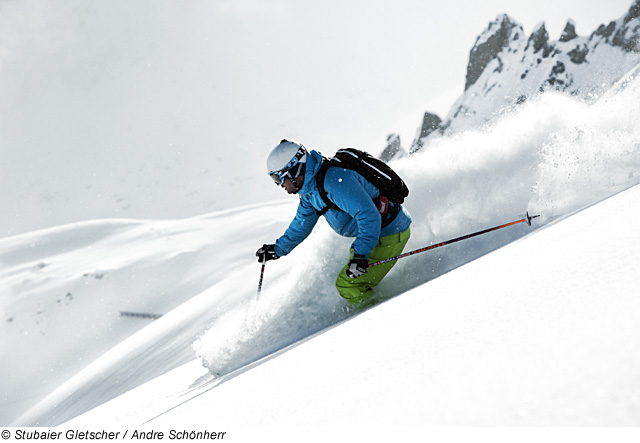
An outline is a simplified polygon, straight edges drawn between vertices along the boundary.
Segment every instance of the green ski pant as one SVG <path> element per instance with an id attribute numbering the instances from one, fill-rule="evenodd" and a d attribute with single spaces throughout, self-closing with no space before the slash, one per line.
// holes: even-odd
<path id="1" fill-rule="evenodd" d="M 383 264 L 368 268 L 368 272 L 364 275 L 354 279 L 347 276 L 346 271 L 348 264 L 339 272 L 336 282 L 336 287 L 340 295 L 349 302 L 350 305 L 356 305 L 370 298 L 374 292 L 373 288 L 377 286 L 395 264 L 397 259 Z M 372 263 L 401 254 L 410 237 L 410 230 L 409 228 L 403 232 L 387 236 L 380 238 L 378 244 L 371 252 L 367 262 Z M 353 248 L 350 255 L 350 260 L 353 256 Z"/>

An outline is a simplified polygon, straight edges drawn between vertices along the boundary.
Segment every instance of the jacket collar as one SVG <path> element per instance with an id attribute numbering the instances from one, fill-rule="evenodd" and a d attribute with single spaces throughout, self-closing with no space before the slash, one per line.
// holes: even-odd
<path id="1" fill-rule="evenodd" d="M 300 193 L 306 193 L 312 191 L 315 187 L 315 176 L 319 170 L 322 164 L 322 155 L 317 151 L 313 150 L 308 153 L 307 160 L 305 168 L 305 174 L 304 183 L 301 189 Z"/>

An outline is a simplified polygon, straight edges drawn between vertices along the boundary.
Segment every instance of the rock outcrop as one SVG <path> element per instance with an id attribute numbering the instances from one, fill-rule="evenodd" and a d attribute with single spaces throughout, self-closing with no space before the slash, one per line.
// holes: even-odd
<path id="1" fill-rule="evenodd" d="M 394 133 L 387 136 L 387 146 L 380 155 L 379 158 L 384 161 L 387 162 L 393 159 L 402 157 L 406 155 L 406 151 L 402 148 L 399 134 Z"/>

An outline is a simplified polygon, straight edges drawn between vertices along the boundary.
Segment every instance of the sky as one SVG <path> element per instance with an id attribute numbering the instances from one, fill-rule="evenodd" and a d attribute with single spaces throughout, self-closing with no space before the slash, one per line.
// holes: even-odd
<path id="1" fill-rule="evenodd" d="M 23 2 L 0 0 L 0 210 L 0 237 L 64 223 L 97 218 L 167 218 L 182 217 L 283 197 L 264 177 L 264 158 L 282 137 L 302 141 L 307 147 L 330 153 L 340 146 L 356 146 L 376 154 L 383 150 L 388 133 L 400 132 L 404 146 L 409 146 L 426 110 L 444 115 L 463 89 L 468 53 L 477 37 L 498 14 L 507 13 L 529 32 L 543 20 L 553 40 L 558 38 L 568 18 L 574 20 L 579 35 L 589 35 L 598 25 L 623 16 L 631 5 L 631 0 L 594 1 L 453 1 L 436 3 L 403 0 L 392 2 L 349 0 L 319 2 L 286 0 L 172 1 L 130 1 L 89 2 L 70 0 Z"/>

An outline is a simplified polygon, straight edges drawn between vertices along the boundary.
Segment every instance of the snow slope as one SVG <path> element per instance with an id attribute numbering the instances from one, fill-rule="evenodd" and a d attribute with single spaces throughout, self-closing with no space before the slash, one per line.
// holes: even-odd
<path id="1" fill-rule="evenodd" d="M 252 254 L 260 244 L 273 241 L 284 229 L 295 211 L 295 198 L 225 211 L 185 220 L 162 221 L 96 220 L 0 239 L 0 304 L 4 316 L 0 323 L 0 384 L 0 422 L 22 425 L 56 425 L 69 420 L 185 364 L 203 365 L 210 371 L 225 376 L 356 315 L 342 311 L 344 304 L 333 287 L 335 275 L 347 258 L 350 240 L 338 237 L 322 222 L 309 239 L 289 256 L 267 265 L 263 292 L 256 304 L 256 291 L 259 269 Z M 556 94 L 545 94 L 489 127 L 434 141 L 425 151 L 393 164 L 412 189 L 406 205 L 414 218 L 410 250 L 520 218 L 527 211 L 541 213 L 537 226 L 546 225 L 640 183 L 640 126 L 640 85 L 633 73 L 626 83 L 590 106 Z M 401 260 L 378 290 L 384 301 L 429 282 L 436 284 L 447 273 L 532 232 L 524 224 Z M 476 311 L 465 313 L 465 324 L 473 325 L 494 312 L 483 304 L 470 304 Z M 158 321 L 120 316 L 120 310 L 164 315 Z M 434 321 L 449 321 L 466 311 L 434 310 Z M 440 356 L 459 345 L 460 335 L 444 336 Z M 352 321 L 331 330 L 347 339 Z M 488 343 L 470 340 L 468 346 L 480 352 Z M 372 310 L 367 316 L 389 309 L 390 302 Z M 457 372 L 445 359 L 441 371 Z M 524 298 L 518 308 L 528 315 L 529 306 Z"/>
<path id="2" fill-rule="evenodd" d="M 220 290 L 226 280 L 233 281 L 239 273 L 255 267 L 252 257 L 255 243 L 252 229 L 258 229 L 261 235 L 274 235 L 285 226 L 286 210 L 272 216 L 266 225 L 257 226 L 251 221 L 258 213 L 260 217 L 278 207 L 291 207 L 290 201 L 221 212 L 184 221 L 149 222 L 126 220 L 95 221 L 53 228 L 2 240 L 2 280 L 0 301 L 4 317 L 1 326 L 3 339 L 0 348 L 1 359 L 10 363 L 1 367 L 3 418 L 20 413 L 80 371 L 92 373 L 92 361 L 110 361 L 109 365 L 116 365 L 111 386 L 108 382 L 105 395 L 117 395 L 143 380 L 159 375 L 171 367 L 193 357 L 193 351 L 188 345 L 222 310 L 236 301 Z M 120 316 L 121 311 L 155 314 L 172 313 L 149 327 L 162 347 L 154 354 L 148 348 L 158 346 L 145 340 L 127 339 L 139 330 L 146 337 L 150 320 Z M 77 402 L 69 407 L 80 412 L 85 410 Z M 101 386 L 105 386 L 103 374 L 95 374 Z M 246 243 L 239 237 L 238 232 L 246 233 Z M 228 238 L 233 238 L 233 248 L 228 248 Z M 132 367 L 125 368 L 128 355 Z"/>
<path id="3" fill-rule="evenodd" d="M 455 426 L 640 426 L 640 301 L 637 284 L 640 273 L 640 230 L 636 229 L 640 208 L 640 185 L 549 226 L 342 323 L 255 365 L 251 370 L 240 370 L 212 382 L 196 360 L 63 425 L 71 429 L 97 428 L 198 429 L 213 422 L 218 429 L 252 426 Z"/>

